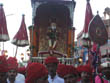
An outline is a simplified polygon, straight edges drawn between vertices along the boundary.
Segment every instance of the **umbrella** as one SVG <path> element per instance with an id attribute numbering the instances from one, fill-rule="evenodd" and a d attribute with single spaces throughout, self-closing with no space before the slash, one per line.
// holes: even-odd
<path id="1" fill-rule="evenodd" d="M 7 27 L 6 19 L 4 11 L 3 6 L 4 5 L 0 4 L 0 42 L 3 42 L 3 51 L 4 49 L 4 42 L 9 40 L 9 37 Z"/>
<path id="2" fill-rule="evenodd" d="M 18 49 L 18 47 L 24 47 L 29 45 L 28 37 L 26 27 L 24 15 L 22 16 L 22 20 L 20 28 L 16 35 L 14 37 L 12 41 L 12 44 L 16 45 Z M 16 50 L 16 52 L 15 57 L 17 53 L 17 48 Z"/>
<path id="3" fill-rule="evenodd" d="M 7 27 L 6 19 L 3 7 L 2 3 L 0 6 L 0 43 L 1 41 L 5 42 L 3 41 L 8 41 L 9 39 L 9 37 Z"/>
<path id="4" fill-rule="evenodd" d="M 86 9 L 85 14 L 85 18 L 84 25 L 83 29 L 81 33 L 81 35 L 82 33 L 81 38 L 83 42 L 83 46 L 87 48 L 88 50 L 88 63 L 91 61 L 89 52 L 90 52 L 91 43 L 88 32 L 88 27 L 90 23 L 91 19 L 92 21 L 93 16 L 91 7 L 90 2 L 90 0 L 87 0 Z"/>
<path id="5" fill-rule="evenodd" d="M 85 17 L 85 21 L 82 35 L 82 38 L 84 39 L 88 38 L 87 39 L 89 38 L 88 32 L 88 28 L 89 24 L 93 17 L 92 10 L 90 5 L 89 0 L 87 0 L 86 10 Z"/>

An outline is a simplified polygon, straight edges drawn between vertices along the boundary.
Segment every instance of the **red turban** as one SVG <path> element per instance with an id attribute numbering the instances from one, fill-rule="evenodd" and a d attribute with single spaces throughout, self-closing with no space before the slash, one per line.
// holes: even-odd
<path id="1" fill-rule="evenodd" d="M 17 59 L 14 57 L 9 57 L 7 61 L 8 65 L 8 68 L 9 70 L 13 69 L 18 70 L 18 66 Z"/>
<path id="2" fill-rule="evenodd" d="M 36 79 L 40 78 L 44 76 L 48 75 L 48 72 L 44 65 L 39 63 L 31 63 L 28 67 L 27 72 L 26 83 L 35 83 L 33 81 Z"/>
<path id="3" fill-rule="evenodd" d="M 79 66 L 77 70 L 81 73 L 81 72 L 85 72 L 92 73 L 92 67 L 91 69 L 90 65 L 82 65 L 84 66 Z"/>
<path id="4" fill-rule="evenodd" d="M 84 65 L 81 65 L 77 67 L 78 74 L 79 73 L 83 72 L 82 71 L 82 66 Z"/>
<path id="5" fill-rule="evenodd" d="M 59 76 L 63 77 L 70 74 L 75 74 L 76 76 L 77 72 L 77 71 L 75 67 L 71 65 L 58 65 L 61 67 L 58 67 L 57 72 L 59 75 Z"/>
<path id="6" fill-rule="evenodd" d="M 58 59 L 56 57 L 50 56 L 45 59 L 45 64 L 52 63 L 59 63 Z"/>
<path id="7" fill-rule="evenodd" d="M 18 72 L 25 75 L 26 71 L 26 68 L 24 67 L 19 67 L 18 70 Z"/>
<path id="8" fill-rule="evenodd" d="M 8 70 L 6 57 L 2 55 L 1 57 L 0 55 L 0 72 L 7 72 Z"/>
<path id="9" fill-rule="evenodd" d="M 57 73 L 57 74 L 61 77 L 65 76 L 63 75 L 64 73 L 65 65 L 64 64 L 58 64 Z"/>

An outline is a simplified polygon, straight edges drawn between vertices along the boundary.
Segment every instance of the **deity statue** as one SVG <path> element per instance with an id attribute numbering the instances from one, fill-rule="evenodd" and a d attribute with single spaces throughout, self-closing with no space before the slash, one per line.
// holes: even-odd
<path id="1" fill-rule="evenodd" d="M 55 48 L 57 44 L 58 37 L 58 33 L 56 29 L 57 26 L 55 22 L 52 22 L 49 27 L 48 29 L 47 36 L 48 36 L 49 48 L 51 50 L 55 49 Z"/>

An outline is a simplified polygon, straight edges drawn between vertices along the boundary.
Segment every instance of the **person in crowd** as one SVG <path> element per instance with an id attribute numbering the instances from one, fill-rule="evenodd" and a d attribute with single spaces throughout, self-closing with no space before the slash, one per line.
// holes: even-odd
<path id="1" fill-rule="evenodd" d="M 101 72 L 98 72 L 97 76 L 95 78 L 95 83 L 110 83 L 110 58 L 108 57 L 104 57 L 106 58 L 101 58 L 100 71 Z"/>
<path id="2" fill-rule="evenodd" d="M 63 64 L 59 63 L 56 71 L 59 77 L 63 78 L 64 74 L 65 64 Z"/>
<path id="3" fill-rule="evenodd" d="M 20 78 L 21 76 L 22 75 L 18 74 L 18 66 L 17 59 L 14 57 L 9 57 L 7 61 L 8 65 L 8 71 L 7 76 L 8 74 L 7 82 L 10 83 L 25 83 L 25 80 L 21 80 Z M 23 77 L 23 79 L 24 79 L 24 78 Z"/>
<path id="4" fill-rule="evenodd" d="M 72 82 L 77 83 L 77 71 L 75 67 L 71 65 L 66 65 L 60 64 L 58 67 L 57 72 L 60 77 L 64 78 L 64 82 L 67 83 L 74 83 Z"/>
<path id="5" fill-rule="evenodd" d="M 49 76 L 48 74 L 48 79 L 49 83 L 64 83 L 64 79 L 61 78 L 61 76 L 60 78 L 56 72 L 58 65 L 59 62 L 57 58 L 53 56 L 49 56 L 45 59 L 44 63 L 45 61 L 45 65 L 48 70 Z"/>
<path id="6" fill-rule="evenodd" d="M 26 79 L 25 83 L 48 83 L 48 71 L 44 65 L 43 64 L 32 62 L 34 63 L 29 64 L 26 70 L 26 75 L 27 73 L 26 77 Z"/>
<path id="7" fill-rule="evenodd" d="M 24 65 L 23 67 L 19 67 L 18 69 L 18 73 L 23 74 L 25 77 L 26 71 L 26 69 Z"/>
<path id="8" fill-rule="evenodd" d="M 2 55 L 1 57 L 0 55 L 0 83 L 7 83 L 7 72 L 8 70 L 6 57 Z"/>
<path id="9" fill-rule="evenodd" d="M 92 73 L 92 69 L 90 65 L 83 65 L 77 68 L 77 69 L 80 74 L 81 78 L 79 82 L 77 83 L 93 83 Z"/>

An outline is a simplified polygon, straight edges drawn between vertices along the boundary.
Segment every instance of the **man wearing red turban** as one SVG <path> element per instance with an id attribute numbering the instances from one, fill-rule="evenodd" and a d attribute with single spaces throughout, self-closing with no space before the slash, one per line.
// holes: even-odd
<path id="1" fill-rule="evenodd" d="M 81 78 L 80 83 L 93 83 L 92 74 L 92 67 L 91 69 L 90 65 L 83 65 L 77 68 L 77 69 L 80 74 L 81 74 Z"/>
<path id="2" fill-rule="evenodd" d="M 65 83 L 74 83 L 72 82 L 77 83 L 77 72 L 76 68 L 71 65 L 68 65 L 60 64 L 58 67 L 57 71 L 60 77 L 61 76 L 63 78 L 64 78 Z"/>
<path id="3" fill-rule="evenodd" d="M 22 80 L 20 80 L 17 78 L 18 74 L 18 66 L 17 59 L 14 57 L 9 57 L 7 61 L 8 65 L 8 77 L 7 82 L 10 83 L 24 83 L 24 81 Z"/>
<path id="4" fill-rule="evenodd" d="M 0 83 L 7 83 L 7 74 L 6 74 L 8 70 L 7 66 L 7 62 L 6 57 L 2 55 L 1 57 L 0 55 Z"/>
<path id="5" fill-rule="evenodd" d="M 99 65 L 100 69 L 100 73 L 99 71 L 98 74 L 95 78 L 95 83 L 109 83 L 110 81 L 110 55 L 103 55 L 101 58 L 101 64 Z"/>
<path id="6" fill-rule="evenodd" d="M 26 70 L 27 74 L 26 79 L 26 83 L 48 83 L 48 79 L 47 81 L 48 77 L 48 71 L 43 64 L 37 63 L 32 63 L 30 64 L 29 64 Z"/>
<path id="7" fill-rule="evenodd" d="M 57 58 L 53 56 L 50 56 L 45 59 L 45 64 L 47 68 L 49 73 L 48 78 L 49 83 L 64 83 L 64 79 L 60 78 L 56 72 L 58 65 L 59 62 Z"/>

